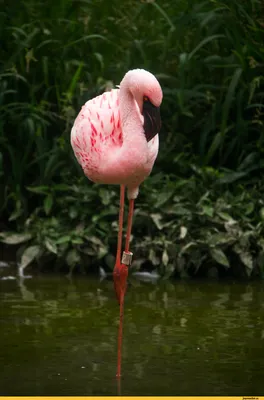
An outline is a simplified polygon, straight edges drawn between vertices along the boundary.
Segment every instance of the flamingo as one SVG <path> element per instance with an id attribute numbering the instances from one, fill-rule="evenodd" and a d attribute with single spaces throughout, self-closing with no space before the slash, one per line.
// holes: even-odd
<path id="1" fill-rule="evenodd" d="M 116 259 L 113 274 L 114 285 L 117 298 L 120 308 L 120 314 L 118 340 L 117 378 L 121 376 L 121 353 L 122 341 L 124 297 L 126 293 L 128 270 L 132 262 L 132 253 L 129 248 L 134 208 L 134 202 L 138 195 L 140 185 L 151 172 L 158 153 L 159 145 L 159 133 L 161 126 L 160 110 L 163 94 L 160 84 L 154 75 L 143 69 L 134 69 L 127 72 L 123 78 L 119 87 L 106 92 L 86 102 L 76 118 L 71 131 L 71 144 L 76 158 L 87 178 L 96 183 L 120 185 L 119 229 L 118 233 Z M 127 189 L 127 195 L 129 206 L 125 247 L 121 258 L 125 188 Z"/>

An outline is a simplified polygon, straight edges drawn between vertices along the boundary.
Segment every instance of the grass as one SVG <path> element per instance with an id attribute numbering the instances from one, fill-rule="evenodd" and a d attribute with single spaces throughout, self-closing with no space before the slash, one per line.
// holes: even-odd
<path id="1" fill-rule="evenodd" d="M 150 198 L 155 198 L 157 181 L 162 198 L 171 200 L 169 187 L 176 191 L 190 185 L 196 204 L 184 204 L 189 199 L 184 193 L 178 204 L 192 213 L 200 207 L 200 201 L 207 192 L 209 178 L 211 186 L 206 200 L 214 210 L 224 192 L 226 202 L 241 211 L 235 218 L 244 226 L 243 210 L 248 203 L 254 203 L 254 209 L 259 209 L 261 181 L 256 176 L 263 168 L 263 115 L 264 17 L 262 1 L 178 1 L 143 1 L 127 0 L 121 3 L 116 0 L 78 1 L 61 0 L 55 3 L 51 1 L 22 1 L 14 8 L 10 0 L 5 2 L 0 14 L 0 26 L 2 41 L 0 52 L 0 209 L 4 230 L 41 232 L 32 246 L 50 242 L 49 251 L 63 261 L 70 259 L 69 266 L 80 262 L 77 240 L 88 241 L 91 261 L 102 258 L 115 238 L 108 231 L 109 218 L 112 222 L 117 212 L 114 191 L 92 185 L 84 180 L 70 148 L 69 138 L 71 126 L 82 104 L 91 97 L 118 84 L 127 70 L 136 67 L 147 68 L 159 78 L 164 92 L 162 115 L 161 149 L 152 177 L 146 184 Z M 144 238 L 155 242 L 166 260 L 168 251 L 157 224 L 160 219 L 171 219 L 160 209 L 143 192 L 139 209 L 140 221 L 145 221 L 146 211 L 154 207 L 158 216 Z M 187 232 L 193 231 L 200 251 L 207 255 L 202 264 L 217 257 L 201 239 L 202 227 L 212 234 L 214 227 L 213 213 L 204 220 L 193 219 Z M 70 246 L 64 251 L 55 251 L 53 242 L 61 238 L 50 239 L 49 233 L 53 228 Z M 92 227 L 81 240 L 77 227 L 84 222 Z M 254 215 L 254 232 L 261 237 L 262 219 Z M 255 238 L 253 255 L 254 263 L 260 248 Z M 93 220 L 94 204 L 99 201 L 98 214 Z M 169 272 L 172 258 L 170 254 L 164 269 Z M 135 237 L 141 235 L 140 224 L 134 228 Z M 112 205 L 111 213 L 106 215 L 105 205 Z M 100 193 L 104 194 L 110 203 L 104 204 Z M 178 240 L 170 233 L 172 245 Z M 69 206 L 64 216 L 64 200 Z M 85 204 L 78 198 L 86 195 Z M 242 196 L 238 207 L 236 198 Z M 149 257 L 143 251 L 142 258 Z"/>

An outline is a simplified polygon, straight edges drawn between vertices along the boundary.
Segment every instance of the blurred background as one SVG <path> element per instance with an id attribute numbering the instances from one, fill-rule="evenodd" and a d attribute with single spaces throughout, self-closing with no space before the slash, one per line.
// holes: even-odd
<path id="1" fill-rule="evenodd" d="M 99 267 L 110 273 L 113 267 L 116 244 L 119 195 L 118 188 L 93 184 L 85 178 L 73 155 L 70 143 L 70 130 L 81 106 L 89 99 L 117 85 L 130 68 L 145 68 L 157 76 L 164 92 L 161 114 L 160 151 L 152 173 L 142 186 L 136 205 L 131 248 L 136 255 L 133 265 L 134 270 L 153 271 L 164 277 L 262 277 L 264 265 L 264 184 L 263 179 L 264 155 L 264 100 L 264 7 L 262 1 L 222 0 L 139 1 L 97 0 L 22 0 L 16 3 L 6 0 L 1 2 L 0 19 L 1 46 L 0 51 L 0 234 L 2 258 L 14 258 L 22 268 L 31 265 L 39 271 L 98 273 Z"/>

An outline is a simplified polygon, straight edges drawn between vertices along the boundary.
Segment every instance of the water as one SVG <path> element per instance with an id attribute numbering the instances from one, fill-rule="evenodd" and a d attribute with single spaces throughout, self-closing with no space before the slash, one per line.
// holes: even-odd
<path id="1" fill-rule="evenodd" d="M 124 328 L 122 395 L 247 395 L 256 396 L 263 393 L 264 345 L 264 294 L 262 282 L 253 284 L 181 282 L 174 283 L 166 282 L 157 285 L 132 281 L 126 298 Z M 117 383 L 115 378 L 118 317 L 118 308 L 111 281 L 88 278 L 74 278 L 71 282 L 62 276 L 42 276 L 24 280 L 0 280 L 0 395 L 117 395 Z"/>

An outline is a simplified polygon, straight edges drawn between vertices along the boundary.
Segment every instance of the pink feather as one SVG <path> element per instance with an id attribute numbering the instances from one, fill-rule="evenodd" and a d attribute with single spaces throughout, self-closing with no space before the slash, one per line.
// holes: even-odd
<path id="1" fill-rule="evenodd" d="M 147 71 L 138 69 L 130 71 L 124 77 L 120 85 L 120 89 L 114 89 L 90 100 L 85 103 L 75 121 L 71 133 L 71 142 L 75 155 L 85 174 L 91 181 L 108 184 L 125 184 L 128 189 L 128 198 L 136 198 L 138 194 L 138 187 L 150 173 L 158 153 L 159 142 L 158 133 L 147 143 L 143 129 L 144 118 L 142 114 L 142 98 L 147 95 L 158 108 L 162 100 L 162 92 L 159 84 L 155 77 Z"/>

